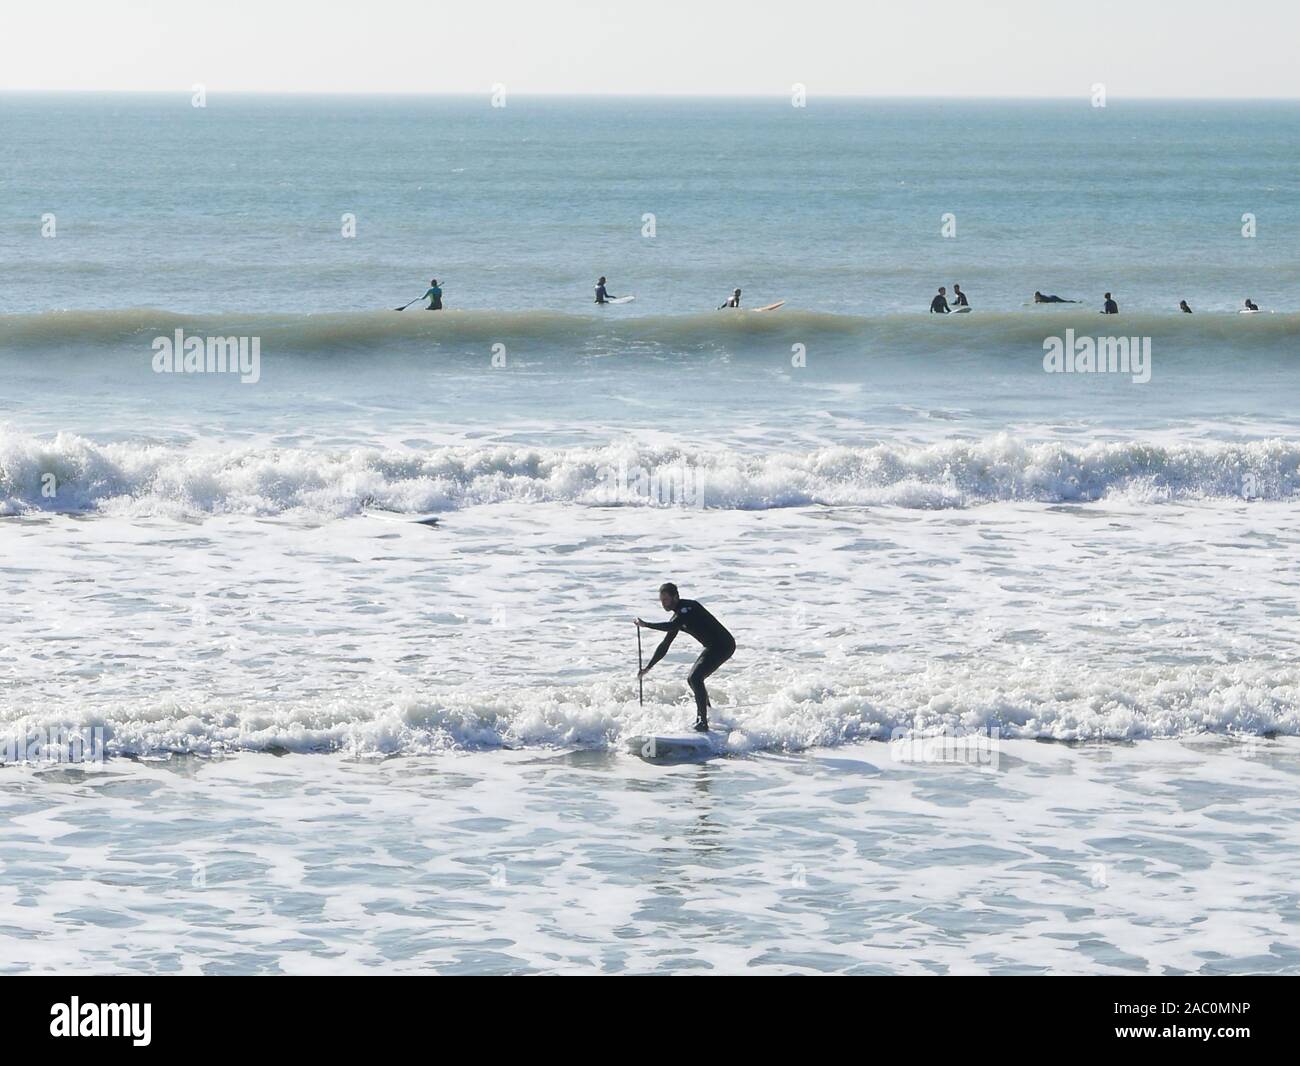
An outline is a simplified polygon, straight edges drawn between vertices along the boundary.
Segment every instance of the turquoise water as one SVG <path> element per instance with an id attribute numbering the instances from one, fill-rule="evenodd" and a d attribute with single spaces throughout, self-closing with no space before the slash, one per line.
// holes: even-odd
<path id="1" fill-rule="evenodd" d="M 802 110 L 785 100 L 511 98 L 503 109 L 478 98 L 211 98 L 206 109 L 192 108 L 188 96 L 5 95 L 0 96 L 0 230 L 4 311 L 148 307 L 191 312 L 363 310 L 404 304 L 437 275 L 453 308 L 585 310 L 597 274 L 609 276 L 611 292 L 636 294 L 638 312 L 677 313 L 713 308 L 737 285 L 759 304 L 782 298 L 801 308 L 844 314 L 924 309 L 938 284 L 962 283 L 978 308 L 1018 309 L 1039 289 L 1099 305 L 1102 292 L 1113 289 L 1123 308 L 1172 311 L 1181 297 L 1203 311 L 1236 308 L 1248 294 L 1263 306 L 1300 308 L 1300 107 L 1292 103 L 1198 103 L 974 102 L 815 100 Z M 43 241 L 38 219 L 55 212 L 61 237 Z M 340 217 L 349 211 L 357 217 L 357 238 L 340 238 Z M 1241 215 L 1258 217 L 1258 237 L 1242 239 Z M 939 235 L 946 212 L 956 215 L 956 239 Z M 641 236 L 644 213 L 656 216 L 655 238 Z"/>

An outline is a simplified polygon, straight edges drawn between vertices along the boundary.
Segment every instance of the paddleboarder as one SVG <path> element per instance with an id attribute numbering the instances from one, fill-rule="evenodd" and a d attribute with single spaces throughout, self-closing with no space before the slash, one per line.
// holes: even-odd
<path id="1" fill-rule="evenodd" d="M 676 584 L 666 583 L 659 588 L 660 605 L 673 616 L 667 623 L 655 623 L 636 618 L 634 623 L 639 627 L 665 632 L 666 636 L 655 651 L 649 663 L 638 672 L 642 679 L 667 653 L 678 633 L 684 631 L 702 644 L 703 648 L 686 679 L 695 697 L 697 709 L 696 731 L 708 731 L 708 712 L 709 700 L 704 681 L 734 654 L 736 646 L 733 636 L 716 618 L 697 601 L 681 598 Z"/>

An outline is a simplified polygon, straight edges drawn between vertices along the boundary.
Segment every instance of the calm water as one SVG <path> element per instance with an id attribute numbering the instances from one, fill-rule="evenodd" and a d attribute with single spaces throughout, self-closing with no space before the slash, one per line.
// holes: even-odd
<path id="1" fill-rule="evenodd" d="M 153 307 L 190 312 L 364 310 L 405 304 L 436 274 L 444 283 L 449 308 L 585 310 L 597 274 L 608 275 L 613 293 L 635 292 L 638 311 L 661 314 L 710 309 L 738 284 L 759 304 L 785 298 L 796 307 L 844 314 L 924 309 L 938 284 L 963 283 L 977 308 L 1018 309 L 1039 289 L 1096 305 L 1112 289 L 1124 308 L 1172 311 L 1183 296 L 1197 309 L 1236 309 L 1249 294 L 1263 306 L 1300 308 L 1300 104 L 1116 103 L 1102 110 L 1080 103 L 816 101 L 799 110 L 785 100 L 509 99 L 502 109 L 484 99 L 210 98 L 207 109 L 193 109 L 188 96 L 0 95 L 0 231 L 5 311 Z M 40 216 L 55 213 L 60 239 L 40 238 Z M 357 218 L 356 239 L 340 238 L 343 213 Z M 1258 218 L 1258 238 L 1240 236 L 1245 212 Z M 956 239 L 940 236 L 943 214 L 956 215 Z M 655 215 L 655 238 L 641 236 L 645 213 Z"/>

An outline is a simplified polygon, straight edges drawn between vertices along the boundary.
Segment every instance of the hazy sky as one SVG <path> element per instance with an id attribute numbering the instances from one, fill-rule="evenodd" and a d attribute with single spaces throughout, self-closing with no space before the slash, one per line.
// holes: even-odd
<path id="1" fill-rule="evenodd" d="M 890 3 L 819 0 L 464 0 L 460 3 L 377 0 L 346 4 L 336 0 L 9 0 L 0 19 L 0 89 L 167 90 L 187 93 L 194 82 L 219 91 L 360 92 L 488 92 L 495 82 L 513 92 L 786 94 L 797 81 L 816 94 L 1086 96 L 1094 82 L 1104 82 L 1109 96 L 1300 96 L 1300 64 L 1292 57 L 1300 32 L 1300 5 L 1293 0 L 1261 0 L 1245 6 L 1216 0 L 900 0 Z"/>

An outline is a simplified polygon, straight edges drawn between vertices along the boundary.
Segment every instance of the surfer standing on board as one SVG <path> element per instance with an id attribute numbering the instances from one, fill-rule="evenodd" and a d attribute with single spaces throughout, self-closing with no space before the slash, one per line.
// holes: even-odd
<path id="1" fill-rule="evenodd" d="M 703 648 L 688 675 L 687 682 L 695 697 L 697 709 L 696 731 L 708 731 L 708 712 L 709 700 L 704 681 L 734 654 L 736 646 L 733 636 L 712 614 L 696 601 L 681 598 L 675 583 L 666 583 L 659 588 L 660 603 L 664 610 L 672 613 L 672 618 L 667 623 L 654 623 L 635 618 L 636 626 L 663 632 L 667 634 L 654 653 L 649 663 L 639 671 L 639 677 L 644 677 L 665 655 L 679 632 L 684 631 L 702 644 Z"/>

